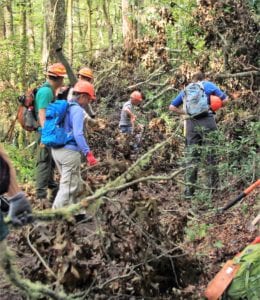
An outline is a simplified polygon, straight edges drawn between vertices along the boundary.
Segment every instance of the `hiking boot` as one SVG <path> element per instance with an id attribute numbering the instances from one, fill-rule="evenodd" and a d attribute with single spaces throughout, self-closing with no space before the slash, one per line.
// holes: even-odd
<path id="1" fill-rule="evenodd" d="M 48 196 L 46 197 L 48 198 L 50 203 L 52 204 L 54 201 L 58 192 L 59 188 L 60 187 L 57 187 L 53 188 L 48 188 L 47 193 Z"/>
<path id="2" fill-rule="evenodd" d="M 79 213 L 75 215 L 74 214 L 74 218 L 77 224 L 78 223 L 83 223 L 88 222 L 92 220 L 92 216 L 89 215 L 85 213 Z"/>
<path id="3" fill-rule="evenodd" d="M 51 206 L 48 199 L 46 198 L 37 198 L 37 205 L 36 207 L 41 210 L 43 210 L 51 207 Z"/>

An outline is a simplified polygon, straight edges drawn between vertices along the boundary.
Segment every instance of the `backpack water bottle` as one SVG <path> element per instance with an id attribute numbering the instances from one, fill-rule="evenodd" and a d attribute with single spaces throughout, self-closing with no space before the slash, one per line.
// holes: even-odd
<path id="1" fill-rule="evenodd" d="M 187 86 L 184 90 L 184 108 L 187 114 L 194 117 L 202 117 L 208 115 L 209 106 L 208 103 L 208 99 L 203 86 L 201 82 L 197 83 L 192 83 Z"/>
<path id="2" fill-rule="evenodd" d="M 29 106 L 31 107 L 27 107 L 29 108 L 23 112 L 26 114 L 24 118 L 25 122 L 25 127 L 28 128 L 38 128 L 38 126 L 39 126 L 37 121 L 36 120 L 34 108 L 33 106 Z"/>

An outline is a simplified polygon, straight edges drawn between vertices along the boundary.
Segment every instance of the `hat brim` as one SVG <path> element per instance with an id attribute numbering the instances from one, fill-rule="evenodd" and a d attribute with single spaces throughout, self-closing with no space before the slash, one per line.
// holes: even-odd
<path id="1" fill-rule="evenodd" d="M 61 74 L 63 75 L 60 74 L 58 75 L 54 73 L 48 72 L 44 73 L 49 76 L 56 77 L 56 78 L 59 77 L 66 78 L 67 76 L 67 74 Z"/>

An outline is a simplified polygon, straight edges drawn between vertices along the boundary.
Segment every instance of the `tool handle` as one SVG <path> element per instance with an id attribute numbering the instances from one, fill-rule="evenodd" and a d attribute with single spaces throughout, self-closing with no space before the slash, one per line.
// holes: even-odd
<path id="1" fill-rule="evenodd" d="M 247 195 L 243 192 L 234 199 L 228 203 L 227 204 L 227 205 L 223 207 L 222 211 L 224 211 L 228 209 L 234 205 L 238 202 Z"/>
<path id="2" fill-rule="evenodd" d="M 244 193 L 247 195 L 253 190 L 257 187 L 260 186 L 260 179 L 259 179 L 250 186 L 248 188 L 244 190 Z"/>
<path id="3" fill-rule="evenodd" d="M 228 203 L 227 204 L 222 210 L 222 212 L 228 209 L 234 205 L 238 202 L 243 198 L 246 196 L 257 187 L 260 185 L 260 179 L 259 179 L 251 185 L 246 189 L 239 195 L 233 200 Z"/>

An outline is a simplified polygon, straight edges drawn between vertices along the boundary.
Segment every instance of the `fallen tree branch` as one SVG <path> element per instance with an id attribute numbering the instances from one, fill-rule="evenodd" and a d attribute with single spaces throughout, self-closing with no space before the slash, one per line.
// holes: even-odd
<path id="1" fill-rule="evenodd" d="M 260 71 L 250 71 L 246 72 L 243 72 L 231 74 L 228 73 L 218 74 L 214 77 L 217 79 L 227 78 L 238 77 L 249 77 L 253 76 L 251 75 L 260 76 Z"/>
<path id="2" fill-rule="evenodd" d="M 106 78 L 107 78 L 107 74 L 111 72 L 113 68 L 114 69 L 118 64 L 118 62 L 116 62 L 112 64 L 108 69 L 104 70 L 100 73 L 98 75 L 96 78 L 95 83 L 95 90 L 96 94 L 97 94 L 101 85 L 102 81 Z"/>
<path id="3" fill-rule="evenodd" d="M 141 173 L 142 169 L 147 166 L 150 162 L 155 152 L 163 148 L 170 143 L 172 139 L 178 131 L 178 127 L 174 134 L 166 140 L 161 143 L 154 145 L 156 146 L 147 152 L 136 161 L 133 165 L 128 168 L 128 170 L 118 177 L 113 181 L 108 183 L 103 187 L 97 190 L 93 195 L 89 196 L 82 200 L 78 203 L 67 206 L 63 208 L 57 209 L 48 209 L 41 211 L 34 211 L 33 216 L 36 219 L 42 220 L 65 219 L 70 220 L 74 214 L 78 212 L 82 208 L 87 208 L 94 199 L 96 201 L 110 192 L 118 191 L 136 183 L 142 181 L 146 181 L 148 177 L 144 178 L 134 179 Z M 176 171 L 167 177 L 155 176 L 150 176 L 150 180 L 167 180 L 171 179 L 178 174 L 184 170 L 182 169 L 178 170 L 175 176 Z M 98 206 L 102 203 L 102 200 L 94 203 Z M 126 185 L 124 184 L 129 183 Z"/>
<path id="4" fill-rule="evenodd" d="M 195 184 L 185 182 L 181 180 L 176 180 L 176 182 L 182 185 L 189 187 L 193 187 L 198 189 L 207 190 L 218 190 L 218 188 L 214 188 L 210 187 L 202 186 Z M 190 166 L 187 168 L 191 168 L 194 166 Z"/>
<path id="5" fill-rule="evenodd" d="M 32 244 L 30 240 L 30 234 L 35 230 L 35 226 L 30 232 L 29 231 L 27 235 L 26 239 L 27 237 L 27 242 L 32 251 L 36 254 L 39 259 L 48 272 L 57 280 L 58 279 L 54 272 L 52 271 L 43 258 L 38 251 Z"/>
<path id="6" fill-rule="evenodd" d="M 170 143 L 170 142 L 175 134 L 175 132 L 173 135 L 166 140 L 161 143 L 154 145 L 156 146 L 147 152 L 136 161 L 133 165 L 128 168 L 128 170 L 118 177 L 113 181 L 105 185 L 104 189 L 106 189 L 116 187 L 132 180 L 137 177 L 140 173 L 141 169 L 148 165 L 151 160 L 152 157 L 155 152 L 163 148 Z M 178 130 L 174 131 L 177 132 L 177 131 Z M 101 190 L 100 193 L 102 189 L 99 189 Z"/>
<path id="7" fill-rule="evenodd" d="M 165 73 L 165 70 L 163 73 L 162 70 L 164 67 L 164 65 L 162 65 L 151 74 L 147 77 L 147 79 L 143 81 L 136 84 L 132 85 L 128 87 L 127 86 L 127 90 L 131 90 L 136 88 L 151 81 L 156 77 L 161 75 Z"/>
<path id="8" fill-rule="evenodd" d="M 179 91 L 176 89 L 171 85 L 172 86 L 169 86 L 164 89 L 159 93 L 156 95 L 143 105 L 144 108 L 148 107 L 151 103 L 163 95 L 169 91 Z"/>
<path id="9" fill-rule="evenodd" d="M 182 168 L 178 170 L 174 172 L 173 172 L 168 176 L 153 176 L 143 177 L 132 181 L 124 184 L 120 186 L 113 188 L 111 188 L 109 192 L 116 191 L 120 191 L 125 189 L 131 186 L 132 185 L 142 182 L 151 181 L 167 181 L 172 179 L 184 171 L 187 168 Z"/>
<path id="10" fill-rule="evenodd" d="M 0 262 L 1 266 L 5 271 L 8 278 L 14 285 L 23 291 L 28 295 L 30 299 L 42 299 L 43 297 L 47 297 L 47 299 L 62 300 L 69 300 L 76 299 L 72 296 L 68 296 L 63 292 L 55 292 L 46 285 L 44 285 L 38 282 L 35 283 L 27 279 L 23 279 L 16 270 L 12 264 L 13 256 L 9 249 L 4 241 L 0 242 L 1 258 Z"/>

